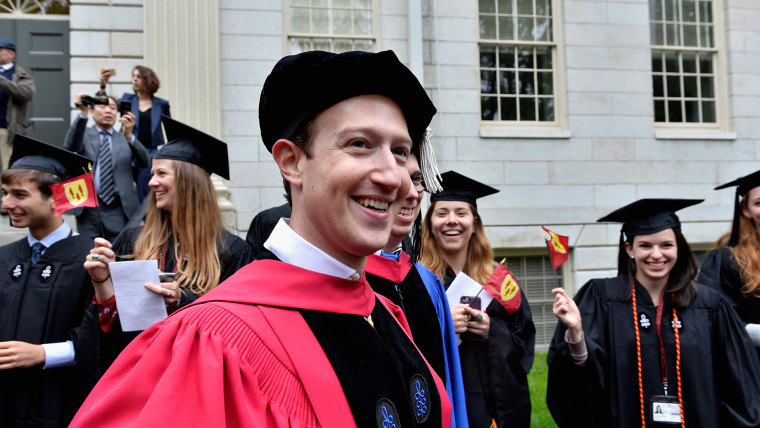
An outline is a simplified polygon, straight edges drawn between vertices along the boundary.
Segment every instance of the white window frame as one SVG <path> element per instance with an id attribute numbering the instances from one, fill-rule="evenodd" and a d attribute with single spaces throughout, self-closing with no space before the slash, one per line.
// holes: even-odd
<path id="1" fill-rule="evenodd" d="M 283 52 L 290 54 L 294 53 L 291 49 L 291 39 L 296 38 L 328 39 L 335 40 L 366 40 L 371 42 L 373 47 L 373 52 L 378 52 L 382 49 L 380 45 L 380 25 L 381 21 L 379 17 L 379 0 L 369 0 L 371 4 L 370 9 L 372 16 L 371 20 L 372 24 L 372 34 L 368 36 L 361 35 L 339 34 L 305 33 L 292 33 L 290 17 L 291 7 L 292 0 L 282 0 L 283 22 L 284 33 L 283 46 Z"/>
<path id="2" fill-rule="evenodd" d="M 491 45 L 498 46 L 548 46 L 552 47 L 554 102 L 554 121 L 501 121 L 480 120 L 480 137 L 487 138 L 538 138 L 543 139 L 552 138 L 565 139 L 571 136 L 567 126 L 565 62 L 563 48 L 563 37 L 564 33 L 563 22 L 564 16 L 562 6 L 562 0 L 551 0 L 553 33 L 553 42 L 506 41 L 481 39 L 479 24 L 477 27 L 478 53 L 481 46 Z M 478 90 L 478 104 L 480 107 L 480 90 Z M 477 67 L 479 76 L 481 68 L 479 63 Z M 478 107 L 478 116 L 483 114 Z"/>
<path id="3" fill-rule="evenodd" d="M 651 40 L 651 20 L 647 19 L 650 26 L 650 51 L 699 52 L 713 52 L 713 65 L 715 100 L 715 123 L 677 122 L 660 122 L 654 121 L 655 138 L 669 140 L 731 140 L 736 139 L 736 133 L 730 130 L 730 115 L 728 97 L 726 58 L 726 49 L 724 31 L 723 0 L 711 0 L 712 6 L 712 17 L 714 48 L 697 48 L 660 45 L 654 45 L 654 40 Z M 679 22 L 683 22 L 683 17 L 679 12 Z M 650 67 L 650 78 L 653 78 L 653 71 Z M 652 98 L 652 107 L 654 113 L 654 98 Z M 679 1 L 679 9 L 682 3 Z"/>

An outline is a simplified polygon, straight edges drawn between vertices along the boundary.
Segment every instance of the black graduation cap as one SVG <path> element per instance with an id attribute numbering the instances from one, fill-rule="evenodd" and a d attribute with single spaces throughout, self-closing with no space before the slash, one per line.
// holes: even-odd
<path id="1" fill-rule="evenodd" d="M 736 187 L 734 214 L 731 236 L 728 245 L 731 246 L 735 246 L 738 244 L 740 236 L 740 217 L 742 214 L 742 210 L 740 204 L 740 198 L 754 188 L 760 186 L 760 170 L 736 179 L 730 182 L 715 187 L 714 190 L 718 190 L 730 187 Z"/>
<path id="2" fill-rule="evenodd" d="M 155 157 L 157 159 L 169 159 L 182 161 L 198 165 L 210 174 L 214 173 L 229 180 L 229 168 L 227 144 L 192 127 L 175 120 L 163 114 L 162 119 L 167 138 L 167 144 L 161 147 Z"/>
<path id="3" fill-rule="evenodd" d="M 392 50 L 378 53 L 355 51 L 338 54 L 321 51 L 310 51 L 284 57 L 276 64 L 264 84 L 259 103 L 259 117 L 262 139 L 269 152 L 277 140 L 282 138 L 292 140 L 304 125 L 318 113 L 341 101 L 359 95 L 376 94 L 391 98 L 399 105 L 406 120 L 410 136 L 416 147 L 421 140 L 436 110 L 425 90 L 411 71 L 401 63 Z"/>
<path id="4" fill-rule="evenodd" d="M 432 194 L 430 199 L 431 203 L 438 201 L 458 201 L 467 202 L 476 207 L 476 199 L 500 192 L 499 190 L 453 171 L 449 171 L 441 174 L 442 181 L 441 185 L 443 189 L 442 191 Z"/>
<path id="5" fill-rule="evenodd" d="M 14 142 L 13 152 L 9 161 L 9 169 L 26 169 L 44 171 L 55 175 L 64 180 L 81 175 L 89 171 L 88 167 L 93 161 L 76 153 L 17 133 Z"/>
<path id="6" fill-rule="evenodd" d="M 674 227 L 680 227 L 680 221 L 675 212 L 684 208 L 701 203 L 704 199 L 641 199 L 616 210 L 596 221 L 601 222 L 617 222 L 624 223 L 620 234 L 625 233 L 628 239 L 634 236 L 651 234 Z"/>

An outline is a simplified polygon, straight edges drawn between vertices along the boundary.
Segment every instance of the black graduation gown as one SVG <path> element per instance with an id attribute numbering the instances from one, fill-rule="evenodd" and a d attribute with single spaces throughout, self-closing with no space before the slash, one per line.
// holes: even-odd
<path id="1" fill-rule="evenodd" d="M 261 254 L 265 254 L 266 250 L 264 244 L 269 237 L 273 229 L 282 217 L 289 218 L 291 215 L 291 208 L 286 202 L 285 204 L 267 209 L 260 212 L 253 218 L 249 227 L 246 237 L 246 242 L 251 246 L 253 254 L 253 258 L 259 259 Z"/>
<path id="2" fill-rule="evenodd" d="M 739 267 L 729 247 L 719 247 L 710 252 L 703 263 L 699 274 L 698 281 L 719 291 L 729 298 L 741 319 L 746 323 L 760 323 L 760 298 L 743 294 L 741 290 L 744 286 L 744 282 L 741 276 Z"/>
<path id="3" fill-rule="evenodd" d="M 82 236 L 71 236 L 50 246 L 35 265 L 30 265 L 31 251 L 26 237 L 14 243 L 0 247 L 0 341 L 15 340 L 38 344 L 72 341 L 75 349 L 75 365 L 44 370 L 41 365 L 29 368 L 0 371 L 0 427 L 27 426 L 51 427 L 66 426 L 98 379 L 98 334 L 97 311 L 92 303 L 93 288 L 83 263 L 92 246 L 92 241 Z"/>
<path id="4" fill-rule="evenodd" d="M 223 229 L 221 231 L 223 243 L 219 250 L 219 254 L 221 266 L 219 284 L 233 274 L 239 269 L 252 261 L 251 250 L 248 244 L 238 237 Z M 101 352 L 103 368 L 107 369 L 120 353 L 141 331 L 127 332 L 122 331 L 120 321 L 118 317 L 114 322 L 110 333 L 101 336 L 102 348 Z M 124 230 L 113 244 L 112 249 L 118 257 L 134 253 L 134 245 L 142 230 L 142 226 Z M 194 302 L 200 295 L 183 289 L 178 308 L 180 308 Z M 173 251 L 167 251 L 164 269 L 167 272 L 172 272 L 176 265 Z M 170 236 L 167 247 L 171 248 L 174 242 Z"/>
<path id="5" fill-rule="evenodd" d="M 559 427 L 641 427 L 635 334 L 633 319 L 630 277 L 592 279 L 578 291 L 575 300 L 581 313 L 588 359 L 582 368 L 572 363 L 568 346 L 564 339 L 566 327 L 559 321 L 548 355 L 549 372 L 546 403 Z M 681 347 L 681 374 L 686 427 L 747 427 L 760 425 L 760 365 L 738 317 L 725 298 L 710 288 L 700 285 L 696 299 L 686 308 L 676 310 L 682 326 L 679 332 Z M 666 426 L 652 422 L 650 397 L 663 394 L 658 336 L 656 329 L 656 310 L 646 289 L 636 281 L 645 410 L 647 427 Z M 670 395 L 677 395 L 675 338 L 672 323 L 672 302 L 666 297 L 663 304 L 662 330 L 665 346 Z"/>
<path id="6" fill-rule="evenodd" d="M 462 342 L 459 348 L 467 407 L 468 418 L 471 428 L 489 427 L 492 418 L 500 428 L 509 427 L 529 427 L 531 410 L 530 395 L 527 379 L 527 375 L 533 364 L 535 340 L 535 328 L 527 299 L 521 288 L 522 303 L 516 313 L 510 314 L 494 299 L 485 310 L 490 318 L 489 337 L 484 341 L 477 336 L 467 333 L 460 335 Z M 446 288 L 453 282 L 455 275 L 448 267 L 443 281 Z"/>
<path id="7" fill-rule="evenodd" d="M 386 264 L 375 264 L 376 269 L 370 270 L 368 260 L 368 267 L 365 274 L 369 284 L 375 292 L 384 296 L 401 308 L 407 319 L 415 344 L 431 366 L 445 384 L 446 380 L 446 368 L 441 329 L 436 311 L 429 293 L 418 272 L 409 262 L 409 257 L 405 253 L 403 259 L 398 262 L 388 259 Z M 403 280 L 396 282 L 398 278 L 403 275 Z M 376 254 L 369 257 L 383 257 Z"/>

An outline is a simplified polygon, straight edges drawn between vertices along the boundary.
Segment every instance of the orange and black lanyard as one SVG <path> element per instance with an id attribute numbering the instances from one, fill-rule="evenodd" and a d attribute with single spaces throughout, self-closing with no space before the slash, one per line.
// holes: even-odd
<path id="1" fill-rule="evenodd" d="M 159 266 L 159 270 L 163 272 L 165 272 L 166 260 L 167 250 L 168 252 L 167 244 L 163 242 L 161 249 L 161 257 Z M 177 274 L 178 270 L 178 261 L 175 260 L 175 264 L 173 269 L 172 272 Z"/>
<path id="2" fill-rule="evenodd" d="M 638 385 L 639 389 L 640 409 L 642 428 L 644 428 L 646 424 L 642 369 L 641 344 L 639 327 L 635 284 L 635 280 L 632 277 L 632 302 L 637 354 Z M 679 406 L 681 417 L 681 426 L 685 428 L 685 423 L 683 407 L 681 372 L 681 356 L 680 339 L 678 325 L 678 319 L 675 307 L 673 307 L 673 322 L 676 350 L 676 363 L 677 387 Z M 656 326 L 658 335 L 662 378 L 664 392 L 667 397 L 667 385 L 668 381 L 666 356 L 664 343 L 661 326 L 663 309 L 664 289 L 660 299 L 660 303 L 656 309 Z"/>

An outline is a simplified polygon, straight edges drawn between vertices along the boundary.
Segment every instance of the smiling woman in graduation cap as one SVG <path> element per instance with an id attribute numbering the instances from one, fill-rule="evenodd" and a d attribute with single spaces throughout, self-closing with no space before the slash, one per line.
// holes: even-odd
<path id="1" fill-rule="evenodd" d="M 112 245 L 101 237 L 95 240 L 96 245 L 84 265 L 93 279 L 97 304 L 99 308 L 101 328 L 108 337 L 101 352 L 104 364 L 108 366 L 139 332 L 122 332 L 119 320 L 107 263 L 120 259 L 158 260 L 158 271 L 175 274 L 175 278 L 156 284 L 147 284 L 146 288 L 163 296 L 169 313 L 194 301 L 251 261 L 250 247 L 241 239 L 224 229 L 210 174 L 215 173 L 229 180 L 229 170 L 226 144 L 202 132 L 163 115 L 163 122 L 169 142 L 158 151 L 153 161 L 149 185 L 152 192 L 144 226 L 125 230 Z"/>
<path id="2" fill-rule="evenodd" d="M 467 415 L 470 427 L 491 427 L 493 422 L 497 427 L 529 427 L 531 408 L 527 377 L 533 362 L 535 338 L 535 329 L 526 296 L 520 290 L 522 303 L 512 314 L 494 299 L 486 308 L 480 308 L 476 303 L 455 305 L 451 309 L 455 332 L 461 334 L 462 343 L 459 347 Z M 426 214 L 422 225 L 421 263 L 442 278 L 447 289 L 459 272 L 463 272 L 481 284 L 485 284 L 496 267 L 492 249 L 486 237 L 482 221 L 477 210 L 477 199 L 495 193 L 499 190 L 452 171 L 442 174 L 442 191 L 431 195 L 431 205 Z"/>
<path id="3" fill-rule="evenodd" d="M 581 288 L 573 301 L 562 289 L 554 289 L 554 314 L 560 319 L 548 355 L 549 370 L 547 404 L 559 427 L 645 427 L 678 425 L 692 427 L 747 427 L 760 425 L 760 365 L 738 318 L 728 301 L 713 290 L 696 283 L 697 266 L 692 252 L 681 232 L 681 223 L 675 212 L 702 201 L 681 199 L 642 199 L 615 211 L 599 220 L 623 223 L 620 238 L 617 277 L 591 280 Z"/>
<path id="4" fill-rule="evenodd" d="M 715 188 L 717 190 L 736 186 L 734 217 L 731 230 L 719 239 L 714 250 L 709 253 L 702 265 L 699 276 L 699 282 L 722 291 L 735 305 L 737 312 L 746 325 L 746 329 L 754 345 L 760 355 L 760 170 Z"/>

